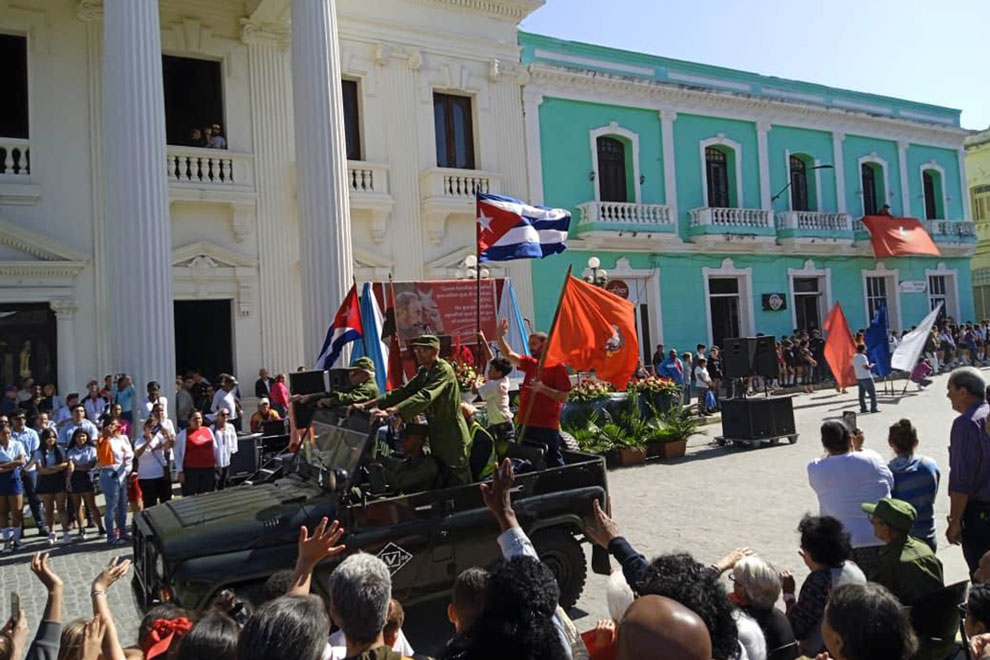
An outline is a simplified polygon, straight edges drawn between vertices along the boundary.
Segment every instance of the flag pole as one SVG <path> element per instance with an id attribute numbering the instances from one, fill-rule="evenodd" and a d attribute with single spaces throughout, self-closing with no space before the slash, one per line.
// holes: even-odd
<path id="1" fill-rule="evenodd" d="M 533 383 L 539 382 L 541 378 L 546 358 L 547 353 L 556 330 L 562 301 L 566 292 L 571 277 L 572 265 L 569 264 L 565 277 L 553 318 L 552 324 L 538 362 L 537 373 Z M 529 419 L 535 400 L 535 396 L 531 391 L 524 414 L 520 418 L 522 422 L 518 438 L 518 442 L 522 443 L 525 439 L 525 435 L 527 427 L 526 421 Z"/>
<path id="2" fill-rule="evenodd" d="M 357 286 L 356 275 L 352 275 L 352 283 L 355 291 L 355 295 L 358 299 L 359 311 L 361 315 L 362 325 L 362 342 L 365 356 L 370 357 L 368 346 L 367 332 L 364 328 L 363 310 L 361 308 L 361 297 L 358 291 Z"/>
<path id="3" fill-rule="evenodd" d="M 476 221 L 475 225 L 476 233 L 476 239 L 475 244 L 476 250 L 475 254 L 476 270 L 476 331 L 475 336 L 478 343 L 478 349 L 479 357 L 482 352 L 480 335 L 481 331 L 481 311 L 480 307 L 481 291 L 481 255 L 479 238 L 480 228 L 478 220 L 478 210 L 480 197 L 478 190 L 475 191 L 476 199 Z"/>

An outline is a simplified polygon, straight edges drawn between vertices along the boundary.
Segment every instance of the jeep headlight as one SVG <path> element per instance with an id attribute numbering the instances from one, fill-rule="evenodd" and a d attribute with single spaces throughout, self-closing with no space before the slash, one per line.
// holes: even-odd
<path id="1" fill-rule="evenodd" d="M 158 555 L 155 560 L 155 573 L 159 579 L 164 579 L 165 575 L 165 568 L 164 559 L 162 555 Z"/>

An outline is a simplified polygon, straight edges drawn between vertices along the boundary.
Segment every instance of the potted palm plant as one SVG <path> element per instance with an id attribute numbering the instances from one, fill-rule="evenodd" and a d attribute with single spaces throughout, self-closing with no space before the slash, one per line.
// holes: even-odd
<path id="1" fill-rule="evenodd" d="M 680 407 L 674 407 L 663 413 L 658 415 L 659 425 L 650 432 L 645 441 L 651 455 L 667 459 L 684 457 L 686 451 L 686 447 L 689 437 L 697 431 L 699 424 L 698 420 L 692 417 L 688 409 Z"/>

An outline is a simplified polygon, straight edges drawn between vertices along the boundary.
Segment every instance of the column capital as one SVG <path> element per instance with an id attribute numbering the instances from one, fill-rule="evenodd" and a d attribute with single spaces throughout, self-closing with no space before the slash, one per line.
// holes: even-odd
<path id="1" fill-rule="evenodd" d="M 771 122 L 762 120 L 757 122 L 756 126 L 759 133 L 766 133 L 770 131 L 772 127 Z"/>
<path id="2" fill-rule="evenodd" d="M 103 15 L 103 4 L 102 0 L 77 0 L 75 4 L 75 12 L 78 19 L 84 22 L 97 22 L 102 21 Z"/>
<path id="3" fill-rule="evenodd" d="M 49 306 L 55 314 L 57 319 L 73 318 L 78 308 L 74 300 L 66 298 L 64 299 L 54 299 L 49 302 Z"/>
<path id="4" fill-rule="evenodd" d="M 539 107 L 544 102 L 544 96 L 542 92 L 532 88 L 524 88 L 523 95 L 524 106 L 533 105 Z"/>
<path id="5" fill-rule="evenodd" d="M 846 139 L 846 134 L 841 131 L 833 131 L 832 134 L 833 141 L 838 142 L 842 142 Z"/>
<path id="6" fill-rule="evenodd" d="M 902 138 L 897 140 L 898 149 L 902 150 L 906 150 L 909 148 L 910 144 L 908 140 Z"/>
<path id="7" fill-rule="evenodd" d="M 678 113 L 676 111 L 669 109 L 661 109 L 659 113 L 662 121 L 667 122 L 672 122 L 676 121 L 678 117 Z"/>
<path id="8" fill-rule="evenodd" d="M 291 34 L 288 24 L 273 22 L 259 22 L 244 18 L 239 20 L 241 25 L 240 38 L 241 42 L 247 45 L 269 45 L 274 46 L 283 51 L 287 51 L 291 42 Z"/>

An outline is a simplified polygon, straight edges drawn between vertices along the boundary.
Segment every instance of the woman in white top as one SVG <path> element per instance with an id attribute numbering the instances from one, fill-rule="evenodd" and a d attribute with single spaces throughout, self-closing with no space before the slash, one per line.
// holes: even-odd
<path id="1" fill-rule="evenodd" d="M 171 499 L 171 477 L 165 452 L 171 448 L 174 436 L 168 436 L 152 416 L 144 422 L 142 435 L 135 441 L 134 454 L 137 465 L 137 472 L 143 508 L 146 508 Z"/>
<path id="2" fill-rule="evenodd" d="M 838 420 L 830 420 L 823 423 L 821 430 L 822 443 L 828 454 L 809 463 L 808 468 L 809 484 L 818 496 L 821 516 L 832 516 L 838 519 L 850 534 L 853 559 L 869 578 L 873 573 L 879 558 L 879 551 L 883 546 L 874 535 L 872 525 L 860 506 L 864 502 L 873 502 L 889 497 L 894 483 L 893 476 L 882 456 L 875 451 L 862 449 L 862 430 L 855 430 L 855 441 L 846 424 Z"/>
<path id="3" fill-rule="evenodd" d="M 507 442 L 514 442 L 515 435 L 509 403 L 509 391 L 510 387 L 508 376 L 512 369 L 511 363 L 506 358 L 496 358 L 489 361 L 488 380 L 483 384 L 475 384 L 474 391 L 482 397 L 485 402 L 488 420 L 488 430 L 499 440 Z"/>
<path id="4" fill-rule="evenodd" d="M 238 440 L 235 428 L 228 421 L 230 412 L 225 408 L 221 408 L 216 412 L 214 427 L 214 435 L 217 446 L 220 472 L 216 490 L 223 490 L 226 486 L 231 458 L 238 450 Z"/>
<path id="5" fill-rule="evenodd" d="M 698 357 L 694 368 L 693 383 L 698 400 L 698 413 L 703 416 L 708 414 L 707 400 L 707 395 L 711 386 L 711 381 L 709 373 L 707 369 L 707 359 L 703 357 Z"/>
<path id="6" fill-rule="evenodd" d="M 104 423 L 102 433 L 96 444 L 100 485 L 105 497 L 106 505 L 104 520 L 108 544 L 113 545 L 130 542 L 131 538 L 126 524 L 127 508 L 127 476 L 131 472 L 134 454 L 129 438 L 121 433 L 117 420 L 109 417 Z"/>

